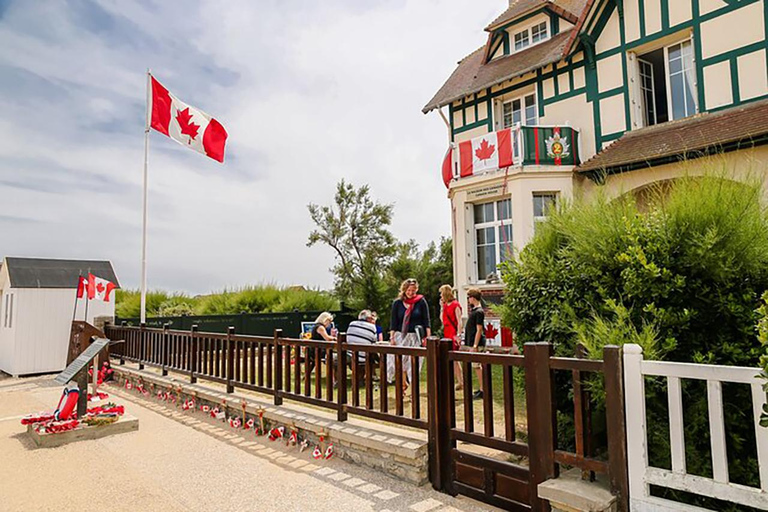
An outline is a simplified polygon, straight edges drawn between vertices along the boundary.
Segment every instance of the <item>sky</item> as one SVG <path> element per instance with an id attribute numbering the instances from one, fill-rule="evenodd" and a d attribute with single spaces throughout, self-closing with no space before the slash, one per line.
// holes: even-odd
<path id="1" fill-rule="evenodd" d="M 457 61 L 486 42 L 483 27 L 507 7 L 506 0 L 463 1 L 457 0 L 230 0 L 223 2 L 153 0 L 0 0 L 0 255 L 111 260 L 123 288 L 138 288 L 140 282 L 142 184 L 147 67 L 175 96 L 217 118 L 230 133 L 223 166 L 152 131 L 149 144 L 148 288 L 200 293 L 257 283 L 332 288 L 334 254 L 328 247 L 305 247 L 312 224 L 306 204 L 331 204 L 337 182 L 343 178 L 357 186 L 368 184 L 375 200 L 396 205 L 392 231 L 401 240 L 415 239 L 421 246 L 450 234 L 450 204 L 440 177 L 440 164 L 447 147 L 447 128 L 437 112 L 425 115 L 420 111 L 455 68 Z"/>

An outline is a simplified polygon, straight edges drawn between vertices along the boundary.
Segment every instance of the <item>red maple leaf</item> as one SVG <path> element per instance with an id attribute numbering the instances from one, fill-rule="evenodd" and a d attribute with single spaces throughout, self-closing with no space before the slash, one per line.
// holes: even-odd
<path id="1" fill-rule="evenodd" d="M 489 323 L 485 326 L 484 331 L 484 335 L 486 339 L 495 339 L 498 334 L 498 330 L 495 328 L 493 324 Z"/>
<path id="2" fill-rule="evenodd" d="M 197 137 L 200 126 L 192 122 L 191 123 L 192 117 L 189 112 L 189 106 L 185 110 L 177 110 L 177 114 L 176 119 L 180 127 L 181 134 L 186 135 L 190 137 L 189 143 Z"/>
<path id="3" fill-rule="evenodd" d="M 486 160 L 492 157 L 495 151 L 495 145 L 489 145 L 487 140 L 483 139 L 481 144 L 479 148 L 475 152 L 476 157 L 480 160 Z"/>
<path id="4" fill-rule="evenodd" d="M 105 288 L 103 284 L 104 283 L 98 283 L 96 287 L 97 291 L 100 293 L 102 293 L 103 292 Z"/>

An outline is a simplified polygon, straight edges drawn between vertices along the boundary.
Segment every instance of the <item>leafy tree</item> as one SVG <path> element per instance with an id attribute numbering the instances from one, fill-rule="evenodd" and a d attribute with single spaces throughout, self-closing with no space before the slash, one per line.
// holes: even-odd
<path id="1" fill-rule="evenodd" d="M 387 272 L 387 284 L 391 298 L 395 297 L 403 280 L 409 278 L 416 278 L 419 283 L 419 293 L 424 295 L 428 303 L 430 311 L 432 331 L 436 334 L 440 332 L 441 322 L 439 317 L 440 307 L 439 302 L 440 298 L 439 287 L 444 284 L 453 285 L 453 260 L 452 239 L 442 237 L 438 243 L 431 242 L 424 251 L 420 251 L 418 246 L 413 240 L 399 245 L 397 253 Z"/>
<path id="2" fill-rule="evenodd" d="M 398 247 L 395 239 L 389 230 L 393 214 L 393 205 L 380 203 L 371 199 L 368 185 L 357 188 L 343 180 L 338 183 L 332 206 L 323 206 L 308 204 L 308 211 L 317 228 L 311 232 L 307 243 L 309 247 L 322 243 L 332 248 L 336 254 L 336 263 L 331 270 L 335 277 L 335 288 L 337 295 L 355 309 L 367 308 L 384 311 L 390 299 L 386 285 L 386 271 L 396 253 Z"/>

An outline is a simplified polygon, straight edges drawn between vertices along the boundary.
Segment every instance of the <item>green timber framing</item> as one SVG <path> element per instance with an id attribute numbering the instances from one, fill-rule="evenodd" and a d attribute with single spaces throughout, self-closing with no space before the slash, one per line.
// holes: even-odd
<path id="1" fill-rule="evenodd" d="M 550 23 L 551 36 L 557 35 L 561 29 L 559 24 L 560 16 L 550 10 L 546 6 L 534 10 L 523 16 L 494 29 L 491 36 L 491 44 L 487 56 L 487 60 L 491 59 L 501 45 L 503 45 L 503 56 L 510 55 L 511 49 L 509 33 L 507 29 L 520 24 L 540 14 L 544 14 L 548 15 Z"/>
<path id="2" fill-rule="evenodd" d="M 539 117 L 544 117 L 546 108 L 573 97 L 586 93 L 586 101 L 593 106 L 593 127 L 595 139 L 595 151 L 599 152 L 605 143 L 616 140 L 631 129 L 631 101 L 628 77 L 629 73 L 627 59 L 622 57 L 623 85 L 607 91 L 599 92 L 597 62 L 619 54 L 626 56 L 628 51 L 677 33 L 683 34 L 687 30 L 692 31 L 697 85 L 697 104 L 700 111 L 716 111 L 767 98 L 768 94 L 744 100 L 741 96 L 737 66 L 738 58 L 756 51 L 765 51 L 768 60 L 768 0 L 764 0 L 764 40 L 704 59 L 702 58 L 701 25 L 708 21 L 762 0 L 729 0 L 727 5 L 701 15 L 699 0 L 692 0 L 692 19 L 670 26 L 668 7 L 670 0 L 661 0 L 662 29 L 650 35 L 646 33 L 645 0 L 638 0 L 638 8 L 640 36 L 636 41 L 627 42 L 624 15 L 624 0 L 599 0 L 594 9 L 595 15 L 578 39 L 578 43 L 567 58 L 551 65 L 551 71 L 544 71 L 549 65 L 523 76 L 519 82 L 495 91 L 490 87 L 481 92 L 482 98 L 475 93 L 449 105 L 452 140 L 459 134 L 480 127 L 486 127 L 488 131 L 493 131 L 493 100 L 514 91 L 536 85 Z M 704 72 L 705 67 L 726 61 L 730 64 L 732 88 L 732 103 L 714 108 L 706 108 Z M 612 133 L 602 133 L 600 101 L 618 95 L 623 95 L 624 104 L 625 130 Z M 615 10 L 618 10 L 620 43 L 617 47 L 595 54 L 595 43 L 604 30 Z M 585 87 L 574 88 L 574 70 L 584 67 L 585 77 Z M 569 75 L 569 92 L 560 93 L 558 76 L 565 73 Z M 553 79 L 554 96 L 545 99 L 543 93 L 543 81 Z M 494 32 L 503 30 L 543 11 L 538 10 L 498 28 Z M 475 122 L 466 125 L 466 108 L 475 108 Z M 454 112 L 462 110 L 462 127 L 454 127 Z M 485 119 L 479 120 L 478 109 L 481 104 L 485 105 Z"/>

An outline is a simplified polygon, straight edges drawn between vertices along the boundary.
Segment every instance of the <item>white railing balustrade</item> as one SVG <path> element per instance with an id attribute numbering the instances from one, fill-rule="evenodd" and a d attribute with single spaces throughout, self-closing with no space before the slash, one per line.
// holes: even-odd
<path id="1" fill-rule="evenodd" d="M 641 346 L 630 344 L 623 346 L 630 499 L 630 511 L 635 512 L 690 511 L 702 509 L 651 496 L 650 484 L 753 507 L 762 510 L 768 510 L 768 429 L 759 426 L 760 414 L 767 395 L 762 389 L 762 380 L 757 378 L 760 372 L 758 368 L 735 367 L 652 361 L 644 361 Z M 724 382 L 751 385 L 754 429 L 755 429 L 757 457 L 759 464 L 760 488 L 754 488 L 729 482 L 722 388 Z M 713 477 L 709 478 L 688 474 L 686 470 L 685 439 L 681 385 L 681 379 L 706 380 Z M 666 377 L 668 392 L 671 470 L 650 466 L 648 458 L 645 376 Z"/>

